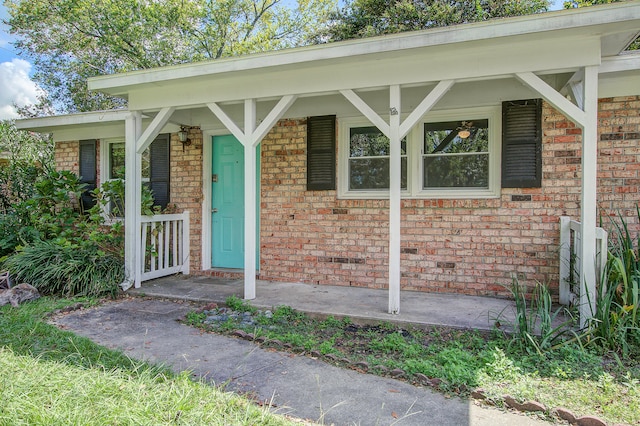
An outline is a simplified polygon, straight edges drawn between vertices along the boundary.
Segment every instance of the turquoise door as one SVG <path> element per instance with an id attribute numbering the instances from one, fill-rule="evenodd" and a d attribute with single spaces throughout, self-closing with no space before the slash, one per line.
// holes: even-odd
<path id="1" fill-rule="evenodd" d="M 244 268 L 244 147 L 233 135 L 213 136 L 212 168 L 212 267 L 219 268 Z"/>

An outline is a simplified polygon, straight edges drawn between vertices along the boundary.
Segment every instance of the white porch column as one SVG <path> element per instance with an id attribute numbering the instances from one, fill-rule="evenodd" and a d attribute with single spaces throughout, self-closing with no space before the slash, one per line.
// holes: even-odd
<path id="1" fill-rule="evenodd" d="M 125 244 L 125 282 L 127 286 L 134 284 L 136 288 L 140 287 L 141 272 L 139 267 L 141 262 L 140 253 L 139 219 L 141 212 L 141 162 L 142 156 L 137 152 L 136 145 L 142 131 L 142 114 L 138 111 L 132 111 L 125 121 Z"/>
<path id="2" fill-rule="evenodd" d="M 244 233 L 245 250 L 244 257 L 244 299 L 254 299 L 256 295 L 256 279 L 257 221 L 257 186 L 256 181 L 258 177 L 256 173 L 257 162 L 256 149 L 260 142 L 295 101 L 298 96 L 288 95 L 282 97 L 260 124 L 256 127 L 256 99 L 244 99 L 244 130 L 240 129 L 221 107 L 215 103 L 206 104 L 208 107 L 231 133 L 241 142 L 244 148 L 244 198 L 245 204 Z"/>
<path id="3" fill-rule="evenodd" d="M 256 295 L 256 207 L 256 146 L 251 138 L 254 132 L 256 124 L 256 103 L 255 99 L 246 99 L 244 106 L 244 134 L 250 136 L 243 142 L 244 148 L 244 203 L 245 207 L 244 228 L 245 249 L 244 258 L 244 299 L 255 299 Z"/>
<path id="4" fill-rule="evenodd" d="M 580 324 L 583 328 L 595 312 L 596 262 L 596 239 L 597 174 L 598 100 L 598 66 L 585 66 L 583 82 L 571 81 L 574 90 L 574 96 L 578 102 L 578 107 L 572 103 L 537 76 L 530 72 L 515 74 L 519 80 L 537 92 L 562 113 L 577 124 L 582 130 L 582 164 L 581 203 L 581 236 L 582 246 L 579 254 L 582 267 L 579 273 L 580 297 Z M 581 97 L 579 92 L 580 86 L 583 92 Z"/>
<path id="5" fill-rule="evenodd" d="M 389 216 L 389 300 L 388 313 L 393 314 L 400 314 L 400 281 L 401 275 L 400 268 L 401 232 L 401 141 L 420 120 L 446 93 L 454 84 L 456 80 L 444 80 L 439 82 L 433 90 L 428 94 L 405 120 L 401 122 L 401 92 L 399 84 L 390 86 L 389 125 L 365 102 L 351 90 L 341 90 L 342 95 L 381 131 L 390 141 L 390 181 Z"/>
<path id="6" fill-rule="evenodd" d="M 400 131 L 401 101 L 400 86 L 394 85 L 390 87 L 390 130 L 389 134 L 390 144 L 390 177 L 389 200 L 389 303 L 388 312 L 392 314 L 399 314 L 400 310 L 400 281 L 401 275 L 400 268 L 401 232 L 401 140 Z"/>
<path id="7" fill-rule="evenodd" d="M 596 231 L 597 219 L 596 215 L 597 197 L 597 153 L 598 131 L 598 66 L 593 66 L 585 67 L 584 78 L 584 103 L 585 121 L 582 125 L 582 171 L 581 226 L 582 246 L 580 255 L 582 260 L 582 269 L 580 273 L 580 284 L 584 290 L 580 292 L 580 323 L 581 327 L 587 326 L 587 320 L 594 315 L 596 307 Z"/>

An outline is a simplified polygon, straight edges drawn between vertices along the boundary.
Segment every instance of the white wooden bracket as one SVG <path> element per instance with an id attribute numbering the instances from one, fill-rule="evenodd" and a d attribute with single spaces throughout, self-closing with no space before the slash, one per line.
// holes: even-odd
<path id="1" fill-rule="evenodd" d="M 455 80 L 446 80 L 438 83 L 435 87 L 402 123 L 401 118 L 401 91 L 399 85 L 393 85 L 389 87 L 389 124 L 352 90 L 341 90 L 342 95 L 387 137 L 390 141 L 390 178 L 389 201 L 389 298 L 388 313 L 393 314 L 400 314 L 400 285 L 401 273 L 400 262 L 401 240 L 401 141 L 427 112 L 435 105 L 454 84 Z"/>
<path id="2" fill-rule="evenodd" d="M 295 101 L 298 96 L 288 95 L 282 97 L 261 123 L 256 127 L 256 99 L 248 99 L 244 100 L 244 130 L 239 127 L 218 104 L 210 102 L 207 106 L 244 147 L 244 193 L 245 209 L 244 232 L 245 243 L 244 264 L 244 299 L 254 299 L 256 295 L 256 273 L 257 219 L 256 214 L 258 201 L 257 196 L 256 174 L 257 160 L 256 147 Z"/>
<path id="3" fill-rule="evenodd" d="M 162 129 L 167 123 L 175 110 L 175 107 L 165 107 L 160 110 L 149 125 L 136 142 L 136 152 L 143 153 L 144 151 L 158 135 Z"/>
<path id="4" fill-rule="evenodd" d="M 582 260 L 581 269 L 579 273 L 579 285 L 583 287 L 580 292 L 579 310 L 581 327 L 587 326 L 588 322 L 595 312 L 596 288 L 596 240 L 597 172 L 598 112 L 598 66 L 587 66 L 572 77 L 575 84 L 571 85 L 578 107 L 572 103 L 540 78 L 531 72 L 517 73 L 516 77 L 522 82 L 538 93 L 562 113 L 577 124 L 582 130 L 582 159 L 581 206 L 581 246 L 579 255 Z"/>

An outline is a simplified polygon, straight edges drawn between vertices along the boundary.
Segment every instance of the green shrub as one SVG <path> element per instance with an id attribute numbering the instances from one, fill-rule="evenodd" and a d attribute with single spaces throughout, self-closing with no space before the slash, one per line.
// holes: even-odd
<path id="1" fill-rule="evenodd" d="M 122 258 L 116 254 L 104 252 L 93 242 L 74 243 L 63 238 L 49 241 L 39 241 L 24 248 L 6 259 L 4 265 L 15 277 L 18 282 L 26 282 L 37 288 L 42 294 L 59 294 L 65 296 L 77 295 L 88 296 L 116 295 L 119 290 L 118 285 L 124 280 L 124 267 Z"/>
<path id="2" fill-rule="evenodd" d="M 602 285 L 596 291 L 596 310 L 590 323 L 590 331 L 594 342 L 605 349 L 616 351 L 626 356 L 632 352 L 640 354 L 640 245 L 637 235 L 633 236 L 628 224 L 624 217 L 620 213 L 618 221 L 612 220 L 612 229 L 609 240 L 609 251 Z M 640 209 L 637 205 L 636 210 L 638 221 L 640 221 Z"/>
<path id="3" fill-rule="evenodd" d="M 514 299 L 516 311 L 513 323 L 504 317 L 504 313 L 500 313 L 498 317 L 500 321 L 511 326 L 513 330 L 512 343 L 517 345 L 521 350 L 529 352 L 534 351 L 539 354 L 558 348 L 566 344 L 580 339 L 572 328 L 575 322 L 568 310 L 563 307 L 553 309 L 551 295 L 547 286 L 537 282 L 529 298 L 525 287 L 514 277 L 510 290 Z M 568 318 L 560 323 L 560 317 L 564 314 Z"/>

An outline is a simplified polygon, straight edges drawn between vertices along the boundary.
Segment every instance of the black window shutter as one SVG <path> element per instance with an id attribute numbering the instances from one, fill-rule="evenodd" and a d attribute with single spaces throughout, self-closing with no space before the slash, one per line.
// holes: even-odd
<path id="1" fill-rule="evenodd" d="M 541 127 L 542 99 L 524 100 L 503 102 L 502 129 L 502 187 L 513 188 L 541 187 L 542 179 L 542 132 Z"/>
<path id="2" fill-rule="evenodd" d="M 149 185 L 154 197 L 154 205 L 165 208 L 169 202 L 170 166 L 170 134 L 160 134 L 150 145 L 150 180 Z"/>
<path id="3" fill-rule="evenodd" d="M 88 210 L 96 204 L 96 200 L 91 193 L 96 187 L 97 182 L 96 179 L 97 172 L 96 161 L 96 140 L 81 140 L 79 143 L 79 170 L 80 182 L 85 183 L 85 190 L 81 195 L 81 203 L 84 211 Z"/>
<path id="4" fill-rule="evenodd" d="M 336 174 L 336 161 L 335 157 L 336 137 L 336 117 L 333 115 L 329 116 L 323 116 L 309 117 L 307 120 L 307 190 L 331 190 L 335 189 Z"/>

